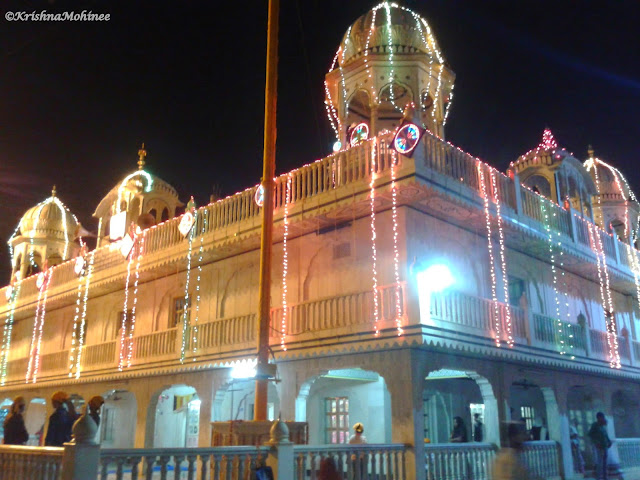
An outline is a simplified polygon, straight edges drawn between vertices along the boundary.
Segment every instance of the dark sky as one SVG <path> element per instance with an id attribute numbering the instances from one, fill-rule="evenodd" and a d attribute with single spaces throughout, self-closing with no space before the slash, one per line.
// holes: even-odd
<path id="1" fill-rule="evenodd" d="M 57 184 L 59 196 L 89 229 L 97 229 L 91 214 L 103 196 L 128 173 L 135 170 L 139 143 L 146 142 L 148 169 L 176 187 L 183 201 L 194 194 L 199 204 L 206 203 L 213 188 L 226 195 L 260 182 L 262 157 L 267 1 L 251 0 L 245 2 L 199 1 L 11 1 L 3 2 L 0 27 L 0 239 L 8 239 L 24 211 L 50 195 L 51 185 Z M 622 168 L 637 192 L 640 181 L 640 39 L 640 5 L 636 0 L 602 1 L 572 0 L 406 0 L 402 3 L 427 18 L 448 62 L 457 75 L 453 104 L 446 132 L 448 140 L 503 170 L 512 160 L 538 143 L 544 127 L 549 125 L 561 145 L 583 158 L 590 142 L 598 156 Z M 323 79 L 347 26 L 378 2 L 350 0 L 281 0 L 277 167 L 279 173 L 329 154 L 333 139 L 323 104 Z M 41 11 L 87 10 L 112 16 L 109 22 L 6 22 L 5 11 Z M 0 278 L 8 279 L 8 252 L 0 245 Z"/>

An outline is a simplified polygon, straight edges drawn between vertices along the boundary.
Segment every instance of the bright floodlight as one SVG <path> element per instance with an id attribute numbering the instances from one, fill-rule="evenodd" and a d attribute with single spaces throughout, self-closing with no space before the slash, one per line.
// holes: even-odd
<path id="1" fill-rule="evenodd" d="M 448 266 L 441 264 L 435 264 L 430 266 L 425 270 L 417 274 L 417 276 L 420 287 L 432 292 L 439 292 L 453 285 L 455 282 L 454 278 Z"/>
<path id="2" fill-rule="evenodd" d="M 340 141 L 336 141 L 333 145 L 333 151 L 336 152 L 340 151 L 342 147 L 342 145 Z"/>
<path id="3" fill-rule="evenodd" d="M 232 367 L 231 374 L 232 379 L 243 379 L 254 378 L 256 375 L 256 366 L 257 362 L 255 361 L 247 361 L 241 362 Z"/>

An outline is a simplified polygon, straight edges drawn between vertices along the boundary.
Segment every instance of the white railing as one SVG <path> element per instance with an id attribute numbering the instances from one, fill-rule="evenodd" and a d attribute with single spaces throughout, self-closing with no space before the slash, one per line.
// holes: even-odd
<path id="1" fill-rule="evenodd" d="M 136 480 L 144 478 L 149 480 L 156 479 L 166 480 L 170 478 L 176 479 L 201 480 L 236 479 L 241 480 L 250 477 L 252 470 L 265 460 L 269 451 L 267 447 L 236 446 L 230 447 L 156 449 L 105 449 L 100 451 L 100 462 L 98 479 L 103 480 Z"/>
<path id="2" fill-rule="evenodd" d="M 558 443 L 554 441 L 532 441 L 524 443 L 521 457 L 529 472 L 532 477 L 537 477 L 545 479 L 554 478 L 560 478 L 560 447 Z"/>
<path id="3" fill-rule="evenodd" d="M 5 445 L 0 445 L 0 480 L 59 480 L 61 472 L 62 460 L 64 449 L 57 447 L 36 447 Z"/>
<path id="4" fill-rule="evenodd" d="M 407 447 L 403 445 L 385 444 L 359 444 L 355 445 L 325 445 L 319 446 L 299 445 L 293 446 L 294 456 L 294 480 L 315 480 L 319 478 L 318 473 L 321 461 L 329 457 L 333 459 L 338 469 L 344 479 L 361 480 L 359 479 L 403 480 L 407 477 L 405 464 Z"/>
<path id="5" fill-rule="evenodd" d="M 616 444 L 620 460 L 620 466 L 625 469 L 632 468 L 640 468 L 640 438 L 616 438 Z"/>
<path id="6" fill-rule="evenodd" d="M 425 464 L 427 480 L 489 480 L 491 469 L 497 450 L 495 445 L 488 443 L 464 443 L 460 444 L 425 444 Z"/>

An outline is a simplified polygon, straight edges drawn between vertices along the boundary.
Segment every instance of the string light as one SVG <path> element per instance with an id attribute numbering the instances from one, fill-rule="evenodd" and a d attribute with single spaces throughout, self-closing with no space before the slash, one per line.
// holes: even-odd
<path id="1" fill-rule="evenodd" d="M 395 320 L 398 337 L 404 333 L 402 326 L 402 311 L 401 292 L 399 268 L 398 227 L 397 200 L 396 168 L 398 159 L 395 150 L 390 150 L 392 156 L 391 169 L 391 181 L 392 203 L 393 247 L 394 272 L 395 282 Z"/>
<path id="2" fill-rule="evenodd" d="M 566 316 L 566 322 L 564 328 L 567 332 L 566 340 L 570 351 L 574 352 L 574 345 L 573 340 L 574 336 L 573 329 L 573 325 L 571 322 L 571 315 L 569 307 L 569 298 L 568 289 L 564 266 L 564 252 L 562 248 L 560 231 L 556 229 L 556 234 L 558 239 L 557 244 L 560 260 L 560 270 L 562 278 L 564 297 Z M 572 353 L 570 357 L 573 361 L 576 357 Z"/>
<path id="3" fill-rule="evenodd" d="M 614 313 L 611 298 L 608 272 L 607 271 L 606 258 L 605 254 L 597 227 L 589 222 L 585 222 L 588 228 L 592 249 L 596 255 L 598 276 L 600 287 L 601 298 L 605 316 L 606 331 L 609 348 L 609 360 L 611 368 L 621 368 L 615 325 Z M 614 333 L 612 336 L 612 329 Z"/>
<path id="4" fill-rule="evenodd" d="M 200 244 L 198 254 L 198 263 L 197 270 L 198 270 L 196 282 L 196 293 L 195 316 L 192 331 L 192 353 L 194 354 L 193 361 L 197 361 L 195 355 L 198 347 L 199 335 L 199 330 L 198 326 L 200 301 L 201 297 L 200 290 L 200 283 L 202 272 L 202 265 L 204 242 L 204 235 L 206 231 L 208 212 L 206 207 L 202 209 L 202 225 L 200 239 Z"/>
<path id="5" fill-rule="evenodd" d="M 395 100 L 393 88 L 394 77 L 393 52 L 392 24 L 391 16 L 390 7 L 388 2 L 384 2 L 384 7 L 386 12 L 387 20 L 387 32 L 389 53 L 388 60 L 390 66 L 389 75 L 389 83 L 390 81 L 389 90 L 390 102 L 395 109 L 401 112 L 403 110 L 395 104 Z"/>
<path id="6" fill-rule="evenodd" d="M 119 363 L 118 367 L 119 371 L 123 370 L 125 362 L 125 341 L 127 337 L 127 326 L 129 291 L 130 278 L 135 246 L 129 254 L 127 265 L 127 271 L 125 283 L 125 288 L 124 292 L 125 294 L 121 324 L 120 344 Z M 135 244 L 135 236 L 134 238 L 134 246 Z"/>
<path id="7" fill-rule="evenodd" d="M 501 329 L 499 311 L 497 292 L 497 282 L 495 268 L 495 261 L 494 257 L 491 227 L 491 219 L 489 207 L 489 199 L 485 182 L 485 178 L 483 169 L 484 165 L 480 160 L 477 160 L 477 168 L 481 189 L 483 199 L 487 234 L 489 259 L 490 266 L 491 286 L 492 300 L 494 308 L 494 319 L 495 343 L 497 347 L 501 346 L 500 340 L 501 334 Z"/>
<path id="8" fill-rule="evenodd" d="M 187 264 L 183 310 L 182 319 L 182 337 L 180 357 L 180 362 L 184 363 L 186 352 L 186 347 L 188 335 L 189 323 L 189 315 L 190 309 L 189 307 L 190 299 L 189 291 L 190 281 L 192 249 L 195 228 L 192 228 L 188 235 L 188 245 Z M 197 217 L 198 213 L 197 210 L 194 213 L 195 220 L 197 225 Z"/>
<path id="9" fill-rule="evenodd" d="M 377 266 L 377 256 L 376 239 L 377 237 L 375 223 L 375 183 L 376 173 L 377 137 L 373 137 L 371 144 L 372 151 L 371 154 L 371 169 L 370 192 L 370 218 L 372 261 L 373 300 L 374 308 L 374 331 L 375 336 L 380 336 L 379 326 L 380 314 L 379 312 Z"/>
<path id="10" fill-rule="evenodd" d="M 12 332 L 16 305 L 18 301 L 22 283 L 21 279 L 12 290 L 8 305 L 9 309 L 6 319 L 3 334 L 3 342 L 0 367 L 1 371 L 0 385 L 4 386 L 6 381 L 8 360 L 11 346 Z"/>
<path id="11" fill-rule="evenodd" d="M 137 259 L 135 269 L 135 277 L 133 293 L 133 301 L 127 347 L 127 368 L 131 367 L 133 354 L 133 345 L 134 347 L 133 337 L 135 332 L 135 328 L 137 315 L 138 289 L 139 281 L 139 272 L 144 250 L 145 239 L 147 230 L 143 230 L 137 246 Z M 133 251 L 132 256 L 133 258 Z"/>
<path id="12" fill-rule="evenodd" d="M 44 291 L 42 304 L 40 314 L 40 319 L 38 327 L 38 336 L 37 345 L 35 350 L 35 354 L 33 372 L 33 383 L 36 383 L 40 367 L 40 355 L 46 310 L 46 305 L 49 287 L 54 269 L 53 267 L 45 271 L 45 282 L 43 286 Z"/>
<path id="13" fill-rule="evenodd" d="M 513 347 L 514 343 L 511 318 L 510 305 L 508 301 L 509 295 L 507 277 L 507 272 L 505 246 L 503 227 L 502 223 L 501 206 L 499 198 L 499 194 L 495 177 L 495 170 L 489 166 L 490 172 L 490 176 L 493 193 L 493 200 L 496 206 L 496 212 L 498 232 L 500 263 L 502 272 L 504 297 L 506 301 L 504 305 L 505 317 L 505 323 L 507 343 L 508 347 Z"/>
<path id="14" fill-rule="evenodd" d="M 71 347 L 69 357 L 68 377 L 73 377 L 73 370 L 76 363 L 76 356 L 77 330 L 77 325 L 81 315 L 81 303 L 84 281 L 83 275 L 78 275 L 78 284 L 77 291 L 75 312 L 73 321 L 73 325 L 71 343 Z"/>
<path id="15" fill-rule="evenodd" d="M 39 321 L 43 289 L 40 287 L 38 290 L 37 300 L 34 321 L 32 336 L 30 346 L 29 363 L 28 361 L 27 371 L 25 379 L 26 383 L 28 383 L 32 375 L 33 370 L 34 366 L 34 356 L 37 340 L 38 325 Z"/>
<path id="16" fill-rule="evenodd" d="M 288 211 L 291 198 L 292 172 L 289 172 L 287 178 L 284 209 L 284 217 L 283 221 L 284 225 L 283 244 L 283 259 L 282 282 L 282 317 L 280 329 L 281 337 L 281 348 L 285 351 L 287 350 L 285 342 L 287 322 L 287 310 L 288 306 L 287 301 L 288 287 L 287 283 L 288 265 L 288 246 L 289 224 Z"/>
<path id="17" fill-rule="evenodd" d="M 78 344 L 78 350 L 75 375 L 76 379 L 80 377 L 82 353 L 84 344 L 86 322 L 87 304 L 88 299 L 90 282 L 93 271 L 93 268 L 95 256 L 95 249 L 90 254 L 90 259 L 86 274 L 86 279 L 84 293 L 82 315 L 80 325 L 80 336 Z"/>

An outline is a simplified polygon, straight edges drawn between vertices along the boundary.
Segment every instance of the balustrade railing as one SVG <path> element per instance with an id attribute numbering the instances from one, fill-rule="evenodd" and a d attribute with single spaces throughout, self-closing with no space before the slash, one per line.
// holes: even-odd
<path id="1" fill-rule="evenodd" d="M 538 314 L 533 314 L 534 324 L 534 336 L 537 341 L 554 346 L 561 351 L 565 351 L 568 353 L 576 352 L 576 350 L 584 352 L 586 348 L 585 341 L 584 331 L 581 325 L 571 323 L 564 321 L 559 321 L 553 318 Z"/>
<path id="2" fill-rule="evenodd" d="M 607 332 L 591 329 L 589 331 L 591 344 L 591 348 L 592 356 L 605 360 L 609 360 L 609 349 L 607 336 Z"/>
<path id="3" fill-rule="evenodd" d="M 407 447 L 403 445 L 381 444 L 353 444 L 351 445 L 323 445 L 319 446 L 301 445 L 294 445 L 294 480 L 319 479 L 318 473 L 320 464 L 324 458 L 332 458 L 343 479 L 362 480 L 366 479 L 395 480 L 403 480 L 407 477 L 405 464 Z"/>
<path id="4" fill-rule="evenodd" d="M 176 340 L 177 336 L 177 327 L 172 329 L 156 332 L 149 334 L 133 337 L 132 356 L 133 360 L 140 360 L 175 355 L 177 348 Z"/>
<path id="5" fill-rule="evenodd" d="M 620 465 L 623 469 L 636 468 L 640 468 L 640 438 L 616 438 L 616 444 L 620 461 Z"/>
<path id="6" fill-rule="evenodd" d="M 114 363 L 115 359 L 117 341 L 113 341 L 107 343 L 85 346 L 82 350 L 81 356 L 82 366 L 86 368 L 101 365 L 109 365 Z"/>
<path id="7" fill-rule="evenodd" d="M 561 453 L 559 444 L 554 441 L 532 441 L 523 443 L 523 450 L 521 456 L 523 462 L 527 467 L 529 472 L 532 477 L 545 479 L 554 478 L 561 478 L 560 473 L 560 457 Z"/>
<path id="8" fill-rule="evenodd" d="M 466 443 L 462 444 L 425 444 L 425 453 L 426 475 L 427 480 L 464 480 L 468 479 L 479 480 L 489 480 L 491 476 L 491 469 L 497 449 L 495 445 L 488 443 Z"/>
<path id="9" fill-rule="evenodd" d="M 30 480 L 59 480 L 61 472 L 62 460 L 64 449 L 57 447 L 37 447 L 6 445 L 0 445 L 0 480 L 15 480 L 19 479 Z"/>
<path id="10" fill-rule="evenodd" d="M 103 449 L 100 453 L 100 463 L 98 479 L 103 480 L 138 480 L 143 478 L 150 479 L 158 478 L 164 480 L 169 478 L 194 480 L 197 478 L 201 480 L 240 479 L 251 478 L 252 470 L 265 459 L 269 450 L 265 447 L 237 446 L 231 447 L 156 449 Z"/>

